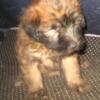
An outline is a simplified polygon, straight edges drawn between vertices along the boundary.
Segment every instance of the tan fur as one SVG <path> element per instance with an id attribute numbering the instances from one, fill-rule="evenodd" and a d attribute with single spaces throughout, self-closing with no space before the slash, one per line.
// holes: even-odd
<path id="1" fill-rule="evenodd" d="M 73 55 L 69 57 L 65 57 L 62 61 L 63 66 L 62 66 L 64 71 L 65 77 L 65 78 L 67 81 L 69 86 L 74 89 L 78 88 L 78 91 L 83 92 L 84 92 L 84 89 L 85 91 L 88 87 L 88 85 L 86 85 L 86 81 L 82 79 L 81 73 L 80 70 L 80 66 L 78 60 L 78 55 L 76 54 L 74 55 Z"/>
<path id="2" fill-rule="evenodd" d="M 26 8 L 24 13 L 21 17 L 21 19 L 18 32 L 17 34 L 16 49 L 18 55 L 18 59 L 21 65 L 21 69 L 27 86 L 29 91 L 34 93 L 42 89 L 44 89 L 43 85 L 42 72 L 45 72 L 42 70 L 47 70 L 47 72 L 55 71 L 57 68 L 58 67 L 62 65 L 62 68 L 64 72 L 65 78 L 68 83 L 69 86 L 73 88 L 77 88 L 80 92 L 83 92 L 87 87 L 87 85 L 81 76 L 80 69 L 79 61 L 78 57 L 78 53 L 73 54 L 68 56 L 66 53 L 58 52 L 55 50 L 49 48 L 45 45 L 34 38 L 32 38 L 28 35 L 23 27 L 23 22 L 24 24 L 27 20 L 28 22 L 28 24 L 33 25 L 33 24 L 39 17 L 40 24 L 39 22 L 38 30 L 42 30 L 44 35 L 48 36 L 50 41 L 55 41 L 58 39 L 58 35 L 63 33 L 65 29 L 63 28 L 62 28 L 60 33 L 56 33 L 54 30 L 49 31 L 48 33 L 43 31 L 48 28 L 47 27 L 52 25 L 52 24 L 56 23 L 57 19 L 59 19 L 62 23 L 62 16 L 67 15 L 68 19 L 70 19 L 69 15 L 73 12 L 73 17 L 79 16 L 80 18 L 81 14 L 81 11 L 80 6 L 78 0 L 40 0 L 37 1 L 33 0 L 33 2 L 30 6 Z M 79 42 L 76 36 L 76 38 L 75 39 L 75 35 L 71 34 L 73 32 L 73 28 L 70 24 L 69 27 L 66 27 L 67 32 L 69 33 L 68 36 L 68 40 L 72 41 L 72 40 L 76 42 L 79 47 Z M 81 20 L 81 22 L 79 18 L 79 20 L 75 20 L 75 27 L 80 27 L 80 21 L 81 23 L 84 19 Z M 59 1 L 59 4 L 55 4 Z"/>

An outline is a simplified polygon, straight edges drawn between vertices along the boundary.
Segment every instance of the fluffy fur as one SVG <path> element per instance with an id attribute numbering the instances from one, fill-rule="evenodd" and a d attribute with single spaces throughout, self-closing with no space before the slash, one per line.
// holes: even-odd
<path id="1" fill-rule="evenodd" d="M 42 71 L 40 70 L 44 69 L 52 71 L 58 66 L 61 66 L 64 72 L 65 78 L 67 82 L 70 87 L 75 88 L 79 91 L 82 92 L 87 88 L 87 85 L 81 76 L 80 69 L 80 67 L 78 59 L 79 52 L 83 49 L 85 42 L 84 38 L 82 34 L 82 31 L 85 26 L 85 21 L 80 5 L 79 0 L 33 0 L 32 4 L 27 7 L 24 11 L 20 21 L 19 28 L 17 36 L 16 49 L 18 55 L 18 59 L 21 65 L 21 69 L 28 89 L 31 93 L 35 93 L 43 89 L 44 89 L 42 75 Z"/>

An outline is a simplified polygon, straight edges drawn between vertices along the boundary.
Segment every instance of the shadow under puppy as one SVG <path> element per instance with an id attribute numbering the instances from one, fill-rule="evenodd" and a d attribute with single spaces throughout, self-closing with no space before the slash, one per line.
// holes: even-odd
<path id="1" fill-rule="evenodd" d="M 85 42 L 84 38 L 82 34 L 82 31 L 85 26 L 85 21 L 80 5 L 79 0 L 33 0 L 32 4 L 25 9 L 21 18 L 18 33 L 17 32 L 16 50 L 18 55 L 18 59 L 21 65 L 21 69 L 27 86 L 29 91 L 29 92 L 34 93 L 44 89 L 42 75 L 42 69 L 50 70 L 51 71 L 56 68 L 60 64 L 65 76 L 65 78 L 68 84 L 71 88 L 74 88 L 81 92 L 82 92 L 87 89 L 87 85 L 83 78 L 81 77 L 79 61 L 78 62 L 79 51 L 83 49 Z"/>

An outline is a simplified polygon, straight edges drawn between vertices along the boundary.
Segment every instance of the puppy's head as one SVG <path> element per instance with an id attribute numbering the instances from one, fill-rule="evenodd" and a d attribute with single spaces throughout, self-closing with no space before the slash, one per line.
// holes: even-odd
<path id="1" fill-rule="evenodd" d="M 31 35 L 33 38 L 42 43 L 49 48 L 55 50 L 59 52 L 65 52 L 68 54 L 70 54 L 80 50 L 83 47 L 84 43 L 84 39 L 82 35 L 82 32 L 83 28 L 85 25 L 84 17 L 81 10 L 80 5 L 78 1 L 79 0 L 38 0 L 38 2 L 31 6 L 26 10 L 26 14 L 25 14 L 23 19 L 25 19 L 23 22 L 28 24 L 24 24 L 25 29 L 27 33 Z"/>

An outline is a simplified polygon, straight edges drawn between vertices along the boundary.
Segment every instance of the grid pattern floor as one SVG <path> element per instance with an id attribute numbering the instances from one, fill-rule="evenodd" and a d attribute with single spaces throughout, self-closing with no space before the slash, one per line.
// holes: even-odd
<path id="1" fill-rule="evenodd" d="M 84 75 L 90 83 L 92 88 L 90 92 L 83 94 L 77 94 L 68 88 L 65 84 L 64 78 L 62 72 L 61 75 L 57 75 L 52 77 L 48 77 L 44 75 L 44 81 L 45 87 L 47 90 L 48 99 L 46 100 L 100 100 L 100 63 L 100 38 L 98 37 L 86 37 L 86 39 L 88 43 L 88 47 L 85 54 L 81 56 L 81 61 L 86 60 L 89 62 L 89 67 L 85 68 L 82 68 L 83 77 Z M 8 31 L 6 39 L 5 39 L 0 47 L 0 100 L 27 100 L 27 95 L 28 97 L 25 86 L 22 79 L 22 75 L 21 74 L 18 66 L 19 66 L 18 62 L 16 58 L 16 54 L 14 46 L 15 46 L 16 34 L 16 32 L 14 31 Z M 42 100 L 40 96 L 38 99 L 38 100 Z"/>

